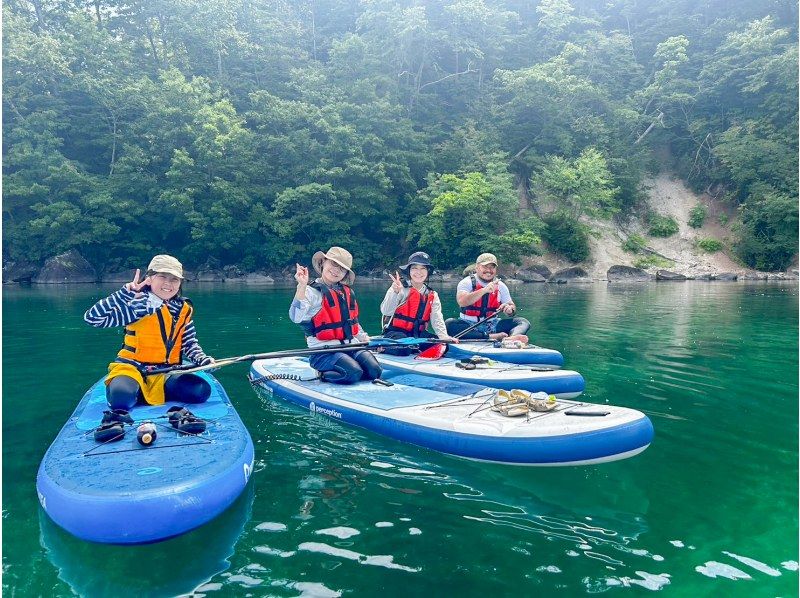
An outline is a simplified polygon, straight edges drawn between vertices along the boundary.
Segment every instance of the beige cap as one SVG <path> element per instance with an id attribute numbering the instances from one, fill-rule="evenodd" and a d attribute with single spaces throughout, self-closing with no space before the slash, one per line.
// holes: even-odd
<path id="1" fill-rule="evenodd" d="M 321 251 L 316 252 L 312 258 L 312 265 L 318 274 L 322 274 L 322 268 L 324 260 L 328 259 L 345 268 L 348 272 L 342 281 L 348 285 L 352 285 L 355 279 L 355 274 L 352 270 L 352 265 L 353 259 L 351 254 L 341 247 L 333 246 L 325 254 Z"/>
<path id="2" fill-rule="evenodd" d="M 488 253 L 481 253 L 476 260 L 476 265 L 482 265 L 493 264 L 496 266 L 498 265 L 498 261 L 494 254 Z"/>
<path id="3" fill-rule="evenodd" d="M 161 254 L 153 257 L 148 267 L 148 271 L 171 274 L 181 279 L 184 279 L 182 264 L 175 258 L 169 255 Z"/>

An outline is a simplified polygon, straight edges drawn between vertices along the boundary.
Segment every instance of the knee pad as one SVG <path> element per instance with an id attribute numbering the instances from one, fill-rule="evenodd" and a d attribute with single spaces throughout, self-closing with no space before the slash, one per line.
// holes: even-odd
<path id="1" fill-rule="evenodd" d="M 363 371 L 359 363 L 349 356 L 343 353 L 338 355 L 338 358 L 326 370 L 322 371 L 321 376 L 324 381 L 340 384 L 353 384 L 361 379 Z"/>
<path id="2" fill-rule="evenodd" d="M 140 387 L 137 381 L 131 377 L 122 375 L 114 377 L 106 386 L 106 396 L 108 405 L 113 409 L 121 409 L 130 410 L 135 406 L 141 393 Z"/>
<path id="3" fill-rule="evenodd" d="M 358 352 L 354 356 L 354 358 L 363 371 L 361 379 L 373 380 L 379 378 L 382 373 L 382 368 L 374 356 L 370 351 L 363 350 Z"/>

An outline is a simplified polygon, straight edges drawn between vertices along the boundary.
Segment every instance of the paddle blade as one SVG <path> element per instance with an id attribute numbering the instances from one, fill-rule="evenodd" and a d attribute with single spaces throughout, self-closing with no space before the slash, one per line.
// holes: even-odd
<path id="1" fill-rule="evenodd" d="M 414 359 L 423 360 L 436 360 L 441 359 L 444 355 L 447 349 L 447 345 L 443 343 L 437 343 L 426 349 L 418 354 Z"/>

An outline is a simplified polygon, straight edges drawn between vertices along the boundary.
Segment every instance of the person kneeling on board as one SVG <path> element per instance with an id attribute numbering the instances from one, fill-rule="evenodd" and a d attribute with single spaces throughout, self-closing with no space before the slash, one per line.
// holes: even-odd
<path id="1" fill-rule="evenodd" d="M 319 277 L 310 283 L 308 267 L 296 263 L 297 290 L 289 309 L 289 316 L 292 322 L 299 324 L 305 334 L 308 347 L 312 348 L 342 345 L 369 341 L 369 336 L 360 325 L 358 320 L 359 308 L 351 286 L 356 278 L 352 268 L 352 255 L 343 248 L 334 246 L 325 253 L 318 251 L 312 256 L 312 264 Z M 383 370 L 372 353 L 366 349 L 352 352 L 323 353 L 309 356 L 309 365 L 319 372 L 322 380 L 340 384 L 351 384 L 363 379 L 370 380 L 380 379 Z"/>
<path id="2" fill-rule="evenodd" d="M 383 334 L 386 339 L 419 338 L 435 338 L 455 343 L 459 342 L 448 334 L 442 313 L 441 302 L 437 293 L 427 286 L 429 277 L 434 271 L 429 255 L 423 252 L 415 252 L 408 259 L 407 263 L 398 269 L 404 276 L 403 280 L 397 271 L 393 277 L 390 273 L 392 284 L 387 291 L 380 308 L 386 324 Z M 386 354 L 400 355 L 408 355 L 416 350 L 411 347 L 386 347 L 382 349 Z M 431 345 L 419 345 L 420 351 Z M 429 323 L 435 334 L 428 331 Z"/>
<path id="3" fill-rule="evenodd" d="M 197 340 L 193 319 L 194 310 L 191 302 L 180 294 L 183 277 L 183 266 L 174 256 L 158 255 L 151 260 L 144 279 L 139 281 L 140 271 L 136 270 L 133 280 L 111 295 L 99 301 L 84 313 L 84 320 L 92 326 L 100 328 L 124 326 L 124 340 L 116 358 L 108 367 L 109 373 L 105 380 L 107 401 L 110 411 L 106 411 L 102 423 L 108 427 L 116 423 L 132 424 L 133 420 L 128 413 L 137 403 L 160 405 L 168 401 L 197 404 L 205 402 L 212 392 L 208 382 L 195 374 L 168 377 L 163 374 L 148 375 L 146 370 L 181 364 L 183 356 L 198 365 L 214 364 L 214 359 L 206 355 Z M 196 418 L 184 408 L 173 425 L 180 430 L 181 421 L 197 431 Z M 176 413 L 171 413 L 170 422 L 175 418 Z"/>

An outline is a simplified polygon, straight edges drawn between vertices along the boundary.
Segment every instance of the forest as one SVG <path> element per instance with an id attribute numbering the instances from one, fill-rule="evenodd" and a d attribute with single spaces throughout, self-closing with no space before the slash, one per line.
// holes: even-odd
<path id="1" fill-rule="evenodd" d="M 153 253 L 173 253 L 191 268 L 213 259 L 248 270 L 282 268 L 335 244 L 352 249 L 359 269 L 394 262 L 419 248 L 430 252 L 441 267 L 460 267 L 486 249 L 511 262 L 549 249 L 576 261 L 584 260 L 591 219 L 625 219 L 643 209 L 643 179 L 668 168 L 697 190 L 711 193 L 738 207 L 734 252 L 743 265 L 762 270 L 785 270 L 798 251 L 798 6 L 793 0 L 441 0 L 7 0 L 3 5 L 3 259 L 38 262 L 74 247 L 102 272 L 145 264 Z"/>

